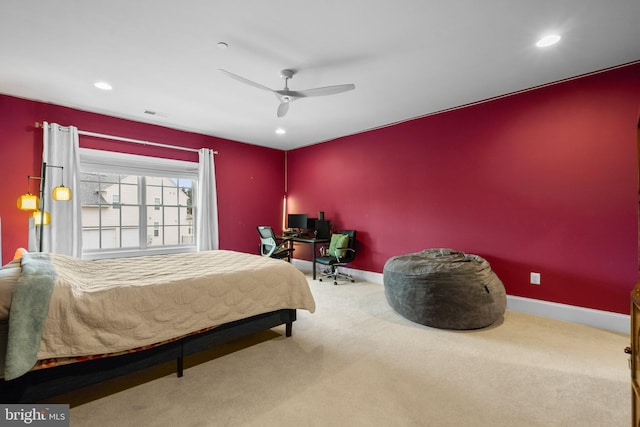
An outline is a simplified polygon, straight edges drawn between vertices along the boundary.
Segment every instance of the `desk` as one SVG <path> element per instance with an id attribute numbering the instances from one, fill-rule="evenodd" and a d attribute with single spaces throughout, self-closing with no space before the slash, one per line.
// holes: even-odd
<path id="1" fill-rule="evenodd" d="M 317 244 L 326 244 L 330 242 L 330 239 L 325 238 L 305 237 L 283 236 L 276 236 L 278 239 L 293 242 L 311 244 L 312 246 L 312 251 L 313 277 L 312 275 L 314 281 L 316 278 L 316 262 Z"/>

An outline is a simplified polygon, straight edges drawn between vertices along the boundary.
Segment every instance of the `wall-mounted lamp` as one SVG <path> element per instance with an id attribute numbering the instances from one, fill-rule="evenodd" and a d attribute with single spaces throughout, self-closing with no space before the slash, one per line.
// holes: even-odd
<path id="1" fill-rule="evenodd" d="M 48 165 L 43 161 L 40 177 L 32 176 L 28 176 L 28 192 L 20 196 L 17 201 L 17 207 L 22 210 L 30 210 L 35 211 L 31 214 L 34 219 L 34 225 L 39 226 L 50 224 L 51 217 L 49 213 L 45 211 L 45 201 L 44 194 L 46 179 L 46 174 L 47 168 L 59 168 L 63 170 L 63 166 Z M 68 201 L 72 199 L 72 192 L 70 188 L 65 187 L 62 179 L 61 185 L 54 188 L 52 192 L 52 196 L 53 200 L 62 201 Z M 36 196 L 30 193 L 30 183 L 31 179 L 36 179 L 40 180 L 40 199 Z M 40 229 L 39 244 L 39 251 L 42 251 L 43 243 L 43 233 Z"/>

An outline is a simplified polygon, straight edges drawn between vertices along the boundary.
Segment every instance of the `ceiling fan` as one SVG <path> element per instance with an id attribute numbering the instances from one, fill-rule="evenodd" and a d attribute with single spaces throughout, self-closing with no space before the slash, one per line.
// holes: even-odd
<path id="1" fill-rule="evenodd" d="M 230 72 L 223 69 L 218 69 L 228 76 L 246 84 L 268 91 L 273 92 L 280 101 L 280 104 L 277 111 L 277 117 L 284 117 L 288 111 L 290 103 L 298 99 L 307 97 L 328 95 L 335 94 L 355 89 L 355 84 L 347 84 L 323 87 L 297 91 L 293 91 L 288 88 L 288 80 L 295 76 L 295 71 L 290 69 L 281 70 L 281 77 L 285 79 L 285 87 L 281 90 L 275 90 Z"/>

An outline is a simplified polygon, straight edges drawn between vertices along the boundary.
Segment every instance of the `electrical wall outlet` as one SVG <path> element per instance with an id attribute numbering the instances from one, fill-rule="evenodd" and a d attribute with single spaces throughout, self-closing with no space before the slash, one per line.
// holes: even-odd
<path id="1" fill-rule="evenodd" d="M 530 272 L 530 284 L 536 285 L 540 285 L 541 281 L 541 274 L 536 272 Z"/>

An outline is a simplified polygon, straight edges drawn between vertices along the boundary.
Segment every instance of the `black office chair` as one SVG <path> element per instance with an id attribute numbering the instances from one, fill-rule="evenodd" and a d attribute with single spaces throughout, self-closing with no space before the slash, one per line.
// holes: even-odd
<path id="1" fill-rule="evenodd" d="M 258 226 L 257 229 L 260 236 L 260 255 L 281 259 L 287 259 L 290 263 L 294 248 L 288 245 L 287 239 L 283 239 L 279 244 L 272 227 L 268 226 Z"/>
<path id="2" fill-rule="evenodd" d="M 344 266 L 353 261 L 356 255 L 356 230 L 344 230 L 331 235 L 331 242 L 329 246 L 320 248 L 321 256 L 316 258 L 316 262 L 330 268 L 320 275 L 318 280 L 322 281 L 323 278 L 332 278 L 335 286 L 340 278 L 354 282 L 356 281 L 349 275 L 339 271 L 339 267 Z"/>

